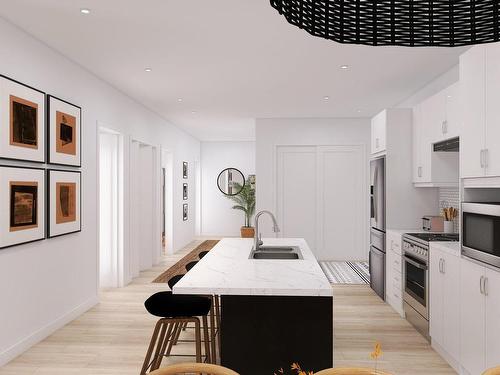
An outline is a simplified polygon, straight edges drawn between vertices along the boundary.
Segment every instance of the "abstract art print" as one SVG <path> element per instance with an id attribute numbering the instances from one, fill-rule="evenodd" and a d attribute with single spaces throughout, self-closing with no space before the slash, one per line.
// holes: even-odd
<path id="1" fill-rule="evenodd" d="M 8 247 L 21 244 L 44 239 L 45 237 L 45 223 L 44 219 L 45 211 L 45 170 L 37 168 L 25 168 L 10 166 L 0 166 L 0 248 Z"/>
<path id="2" fill-rule="evenodd" d="M 189 184 L 185 183 L 183 185 L 183 200 L 187 200 L 188 198 L 188 185 Z"/>
<path id="3" fill-rule="evenodd" d="M 188 177 L 188 164 L 187 162 L 183 162 L 183 179 L 187 179 Z"/>
<path id="4" fill-rule="evenodd" d="M 52 169 L 48 171 L 48 204 L 49 208 L 48 213 L 48 238 L 81 231 L 81 174 L 79 171 L 55 170 Z"/>
<path id="5" fill-rule="evenodd" d="M 45 163 L 45 93 L 0 75 L 0 158 L 29 161 Z"/>
<path id="6" fill-rule="evenodd" d="M 48 159 L 48 163 L 80 167 L 81 163 L 80 151 L 81 149 L 81 108 L 65 101 L 49 95 L 47 100 L 48 116 L 48 149 L 49 147 Z"/>
<path id="7" fill-rule="evenodd" d="M 186 221 L 188 220 L 188 204 L 183 204 L 183 220 Z"/>

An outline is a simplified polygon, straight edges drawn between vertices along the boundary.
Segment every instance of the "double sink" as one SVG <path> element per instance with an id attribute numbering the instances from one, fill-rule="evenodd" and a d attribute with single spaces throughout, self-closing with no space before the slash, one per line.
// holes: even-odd
<path id="1" fill-rule="evenodd" d="M 294 260 L 303 259 L 299 246 L 262 246 L 257 250 L 253 249 L 250 254 L 249 259 L 257 259 L 280 260 Z"/>

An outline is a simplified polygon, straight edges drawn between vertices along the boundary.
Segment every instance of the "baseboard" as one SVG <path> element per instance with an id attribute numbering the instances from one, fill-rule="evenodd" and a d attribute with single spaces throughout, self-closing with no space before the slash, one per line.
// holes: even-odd
<path id="1" fill-rule="evenodd" d="M 33 333 L 12 346 L 1 353 L 0 354 L 0 368 L 18 356 L 56 331 L 87 311 L 99 302 L 98 296 L 95 296 L 83 303 L 64 315 Z"/>
<path id="2" fill-rule="evenodd" d="M 457 373 L 461 373 L 460 370 L 460 365 L 458 361 L 450 355 L 448 353 L 443 347 L 435 341 L 431 339 L 431 345 L 434 350 L 454 369 Z"/>

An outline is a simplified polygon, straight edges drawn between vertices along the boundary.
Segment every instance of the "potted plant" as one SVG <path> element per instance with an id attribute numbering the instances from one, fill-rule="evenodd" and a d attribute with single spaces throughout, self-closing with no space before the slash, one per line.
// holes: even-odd
<path id="1" fill-rule="evenodd" d="M 251 221 L 255 211 L 255 191 L 249 177 L 243 187 L 238 183 L 234 183 L 234 187 L 236 191 L 241 190 L 238 194 L 227 197 L 237 204 L 231 208 L 238 210 L 244 211 L 244 226 L 241 227 L 241 238 L 253 238 L 255 233 L 255 229 L 251 226 Z"/>

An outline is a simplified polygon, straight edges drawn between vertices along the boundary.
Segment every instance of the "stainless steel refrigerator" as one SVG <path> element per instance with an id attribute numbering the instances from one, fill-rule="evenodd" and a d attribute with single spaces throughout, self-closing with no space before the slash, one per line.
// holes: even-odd
<path id="1" fill-rule="evenodd" d="M 370 286 L 381 298 L 385 300 L 385 253 L 386 249 L 385 242 L 386 221 L 385 214 L 385 157 L 374 159 L 370 162 L 370 195 L 371 215 L 369 267 L 370 267 Z"/>

